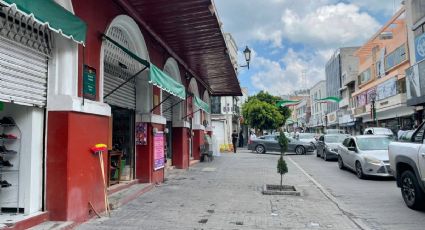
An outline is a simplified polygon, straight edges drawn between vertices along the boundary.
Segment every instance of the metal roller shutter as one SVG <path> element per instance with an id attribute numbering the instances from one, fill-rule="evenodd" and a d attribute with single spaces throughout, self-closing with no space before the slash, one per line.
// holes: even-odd
<path id="1" fill-rule="evenodd" d="M 135 74 L 140 68 L 139 64 L 127 54 L 119 48 L 109 42 L 105 41 L 104 58 L 104 96 L 108 95 L 113 90 Z M 136 99 L 135 95 L 136 91 L 135 83 L 135 79 L 132 79 L 110 95 L 104 99 L 106 103 L 124 108 L 132 109 L 136 109 Z M 113 39 L 128 49 L 132 50 L 132 47 L 130 47 L 129 40 L 125 33 L 120 29 L 116 27 L 112 27 L 108 32 L 108 35 Z"/>
<path id="2" fill-rule="evenodd" d="M 162 105 L 163 116 L 165 117 L 167 121 L 172 121 L 173 111 L 174 110 L 170 108 L 173 104 L 174 95 L 167 99 L 169 100 L 164 101 Z M 165 100 L 170 94 L 165 91 L 162 91 L 162 100 Z M 168 111 L 165 111 L 166 110 Z"/>
<path id="3" fill-rule="evenodd" d="M 0 8 L 0 100 L 20 104 L 42 107 L 46 107 L 47 92 L 48 55 L 51 49 L 50 32 L 46 26 L 39 25 L 10 8 Z M 5 19 L 13 17 L 14 21 Z"/>

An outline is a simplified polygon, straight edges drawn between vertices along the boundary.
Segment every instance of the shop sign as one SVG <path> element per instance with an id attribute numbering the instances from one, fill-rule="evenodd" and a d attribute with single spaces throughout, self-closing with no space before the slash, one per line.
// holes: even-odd
<path id="1" fill-rule="evenodd" d="M 377 95 L 376 100 L 380 100 L 393 96 L 397 94 L 396 87 L 396 78 L 392 78 L 382 83 L 377 86 Z"/>
<path id="2" fill-rule="evenodd" d="M 424 59 L 425 59 L 425 33 L 421 34 L 423 35 L 418 36 L 415 40 L 415 52 L 416 62 L 418 62 Z"/>
<path id="3" fill-rule="evenodd" d="M 327 115 L 328 122 L 331 123 L 335 123 L 337 120 L 337 116 L 336 112 L 337 111 L 333 112 Z"/>
<path id="4" fill-rule="evenodd" d="M 95 100 L 96 98 L 96 69 L 93 68 L 86 65 L 84 65 L 83 78 L 83 91 L 84 97 L 91 100 Z"/>
<path id="5" fill-rule="evenodd" d="M 147 145 L 147 123 L 143 122 L 136 122 L 136 126 L 135 130 L 136 138 L 135 136 L 136 141 L 136 145 Z"/>
<path id="6" fill-rule="evenodd" d="M 154 152 L 153 150 L 154 156 L 154 170 L 158 170 L 159 169 L 164 168 L 164 136 L 163 132 L 159 132 L 155 133 L 153 138 Z"/>

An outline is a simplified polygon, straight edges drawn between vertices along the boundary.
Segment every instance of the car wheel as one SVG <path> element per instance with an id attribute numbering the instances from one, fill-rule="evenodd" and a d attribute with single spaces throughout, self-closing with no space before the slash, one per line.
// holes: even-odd
<path id="1" fill-rule="evenodd" d="M 402 196 L 407 206 L 412 209 L 417 210 L 423 210 L 425 207 L 425 196 L 424 192 L 420 189 L 417 178 L 416 178 L 415 174 L 411 171 L 407 170 L 402 173 L 401 178 L 401 190 Z"/>
<path id="2" fill-rule="evenodd" d="M 297 155 L 301 155 L 305 154 L 305 148 L 302 146 L 298 146 L 297 148 L 296 146 L 295 152 Z"/>
<path id="3" fill-rule="evenodd" d="M 265 147 L 262 145 L 257 145 L 255 149 L 258 154 L 264 154 L 265 152 Z"/>
<path id="4" fill-rule="evenodd" d="M 338 166 L 341 170 L 345 169 L 345 167 L 341 156 L 338 156 Z"/>
<path id="5" fill-rule="evenodd" d="M 364 175 L 362 167 L 360 162 L 357 161 L 356 164 L 356 168 L 355 166 L 356 170 L 356 174 L 359 179 L 364 179 L 365 177 L 365 175 Z"/>
<path id="6" fill-rule="evenodd" d="M 327 154 L 326 156 L 326 151 L 324 151 L 323 154 L 323 159 L 326 161 L 328 161 Z"/>

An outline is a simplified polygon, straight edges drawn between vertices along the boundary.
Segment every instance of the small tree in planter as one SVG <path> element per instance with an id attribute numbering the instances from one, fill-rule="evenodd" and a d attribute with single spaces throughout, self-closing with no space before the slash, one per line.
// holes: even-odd
<path id="1" fill-rule="evenodd" d="M 287 151 L 288 144 L 288 140 L 285 135 L 283 131 L 280 131 L 280 133 L 278 141 L 279 145 L 280 145 L 281 155 L 278 161 L 277 168 L 277 172 L 281 175 L 280 186 L 280 190 L 284 189 L 283 188 L 282 182 L 283 180 L 283 175 L 287 173 L 288 171 L 287 165 L 285 160 L 283 158 L 284 153 Z"/>

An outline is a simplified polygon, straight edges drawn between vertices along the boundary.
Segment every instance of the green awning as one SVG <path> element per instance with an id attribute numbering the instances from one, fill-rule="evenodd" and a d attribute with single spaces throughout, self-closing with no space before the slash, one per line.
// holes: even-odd
<path id="1" fill-rule="evenodd" d="M 155 66 L 154 64 L 150 63 L 149 82 L 150 83 L 173 95 L 182 99 L 185 99 L 186 97 L 185 87 L 181 84 Z"/>
<path id="2" fill-rule="evenodd" d="M 135 54 L 131 51 L 124 47 L 114 40 L 106 35 L 102 34 L 104 38 L 122 50 L 131 57 L 143 65 L 150 68 L 149 75 L 149 83 L 154 85 L 171 94 L 184 100 L 186 99 L 186 91 L 184 86 L 180 83 L 175 80 L 157 67 L 153 64 L 141 58 Z"/>
<path id="3" fill-rule="evenodd" d="M 48 25 L 49 29 L 77 42 L 78 43 L 85 44 L 86 36 L 87 26 L 85 22 L 52 0 L 0 0 L 0 4 L 16 8 L 20 12 L 27 16 L 34 18 L 34 20 L 43 25 Z"/>
<path id="4" fill-rule="evenodd" d="M 199 98 L 195 96 L 194 97 L 194 102 L 195 106 L 204 111 L 207 113 L 210 113 L 210 109 L 208 104 Z"/>

